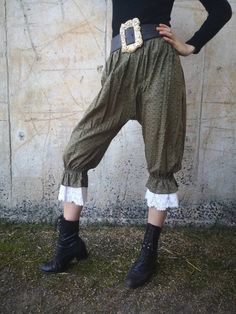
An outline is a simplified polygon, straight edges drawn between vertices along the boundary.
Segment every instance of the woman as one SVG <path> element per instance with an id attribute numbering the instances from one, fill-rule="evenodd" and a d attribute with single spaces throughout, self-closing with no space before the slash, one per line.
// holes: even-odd
<path id="1" fill-rule="evenodd" d="M 87 172 L 98 165 L 113 138 L 128 120 L 135 119 L 141 124 L 145 148 L 145 153 L 149 175 L 146 185 L 147 189 L 145 197 L 148 205 L 148 219 L 140 254 L 125 278 L 126 287 L 135 288 L 142 285 L 150 279 L 155 270 L 157 255 L 158 240 L 164 224 L 168 208 L 178 207 L 178 199 L 177 195 L 178 185 L 173 174 L 180 170 L 184 148 L 186 125 L 186 96 L 184 76 L 179 55 L 186 56 L 199 53 L 201 49 L 226 23 L 232 17 L 232 10 L 227 0 L 199 0 L 208 12 L 208 17 L 198 31 L 185 44 L 171 31 L 170 18 L 174 0 L 113 0 L 112 37 L 111 52 L 102 75 L 102 88 L 86 111 L 83 117 L 73 131 L 69 142 L 63 155 L 64 167 L 58 199 L 64 201 L 64 214 L 60 220 L 59 228 L 60 232 L 54 259 L 40 267 L 44 272 L 62 272 L 73 258 L 82 259 L 87 258 L 87 251 L 85 243 L 78 235 L 80 215 L 87 198 L 88 177 Z"/>

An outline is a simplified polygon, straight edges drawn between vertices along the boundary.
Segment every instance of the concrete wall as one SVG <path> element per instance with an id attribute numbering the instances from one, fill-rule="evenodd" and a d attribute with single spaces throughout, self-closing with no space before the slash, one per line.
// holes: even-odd
<path id="1" fill-rule="evenodd" d="M 109 54 L 111 31 L 111 2 L 103 0 L 61 0 L 48 2 L 35 0 L 0 0 L 0 7 L 0 149 L 0 194 L 1 218 L 22 221 L 51 221 L 62 211 L 62 204 L 56 200 L 63 166 L 61 156 L 72 130 L 100 88 L 101 71 Z M 234 15 L 230 22 L 205 46 L 199 54 L 181 58 L 186 80 L 188 101 L 187 114 L 187 132 L 183 168 L 176 175 L 179 187 L 180 208 L 171 210 L 166 224 L 209 224 L 220 223 L 230 225 L 235 225 L 236 193 L 236 147 L 235 143 L 236 129 L 236 39 L 235 35 L 236 23 Z M 113 140 L 99 165 L 89 171 L 89 200 L 83 212 L 83 223 L 101 222 L 138 223 L 144 222 L 147 215 L 147 206 L 144 200 L 147 172 L 141 128 L 137 121 L 129 121 Z M 172 28 L 184 39 L 189 39 L 205 19 L 206 13 L 199 1 L 176 0 L 172 16 Z M 234 14 L 236 9 L 236 0 L 230 0 Z"/>

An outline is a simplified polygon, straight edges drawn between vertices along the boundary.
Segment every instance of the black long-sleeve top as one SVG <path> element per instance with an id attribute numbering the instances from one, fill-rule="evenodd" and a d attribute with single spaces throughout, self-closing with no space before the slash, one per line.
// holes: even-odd
<path id="1" fill-rule="evenodd" d="M 157 24 L 162 23 L 171 26 L 170 22 L 173 5 L 175 0 L 112 0 L 113 4 L 112 31 L 112 37 L 116 36 L 119 32 L 120 25 L 130 19 L 136 17 L 140 18 L 141 24 L 148 24 L 146 23 Z M 208 15 L 206 19 L 199 29 L 186 43 L 195 46 L 194 54 L 197 54 L 206 43 L 218 33 L 218 32 L 228 21 L 232 15 L 232 8 L 227 0 L 199 0 L 205 8 L 208 13 Z"/>

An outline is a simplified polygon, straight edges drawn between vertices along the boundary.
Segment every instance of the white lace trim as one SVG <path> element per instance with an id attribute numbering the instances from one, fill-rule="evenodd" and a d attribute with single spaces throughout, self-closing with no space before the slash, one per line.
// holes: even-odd
<path id="1" fill-rule="evenodd" d="M 164 210 L 168 208 L 168 207 L 172 208 L 173 207 L 177 207 L 179 206 L 178 197 L 177 193 L 164 194 L 160 194 L 152 193 L 148 188 L 145 195 L 145 199 L 147 199 L 147 203 L 148 207 L 156 207 L 157 210 Z"/>
<path id="2" fill-rule="evenodd" d="M 81 187 L 77 188 L 61 185 L 60 186 L 58 197 L 58 201 L 59 200 L 66 202 L 74 202 L 76 205 L 83 206 L 87 200 L 87 187 Z"/>

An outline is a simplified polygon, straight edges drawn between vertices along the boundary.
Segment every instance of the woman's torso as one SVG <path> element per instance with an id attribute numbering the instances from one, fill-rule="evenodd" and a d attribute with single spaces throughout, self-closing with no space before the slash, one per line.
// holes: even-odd
<path id="1" fill-rule="evenodd" d="M 175 0 L 116 0 L 112 0 L 113 4 L 112 30 L 112 36 L 114 37 L 119 33 L 120 25 L 130 19 L 137 17 L 139 18 L 142 24 L 153 23 L 155 24 L 164 23 L 170 26 L 170 17 L 173 5 Z"/>

